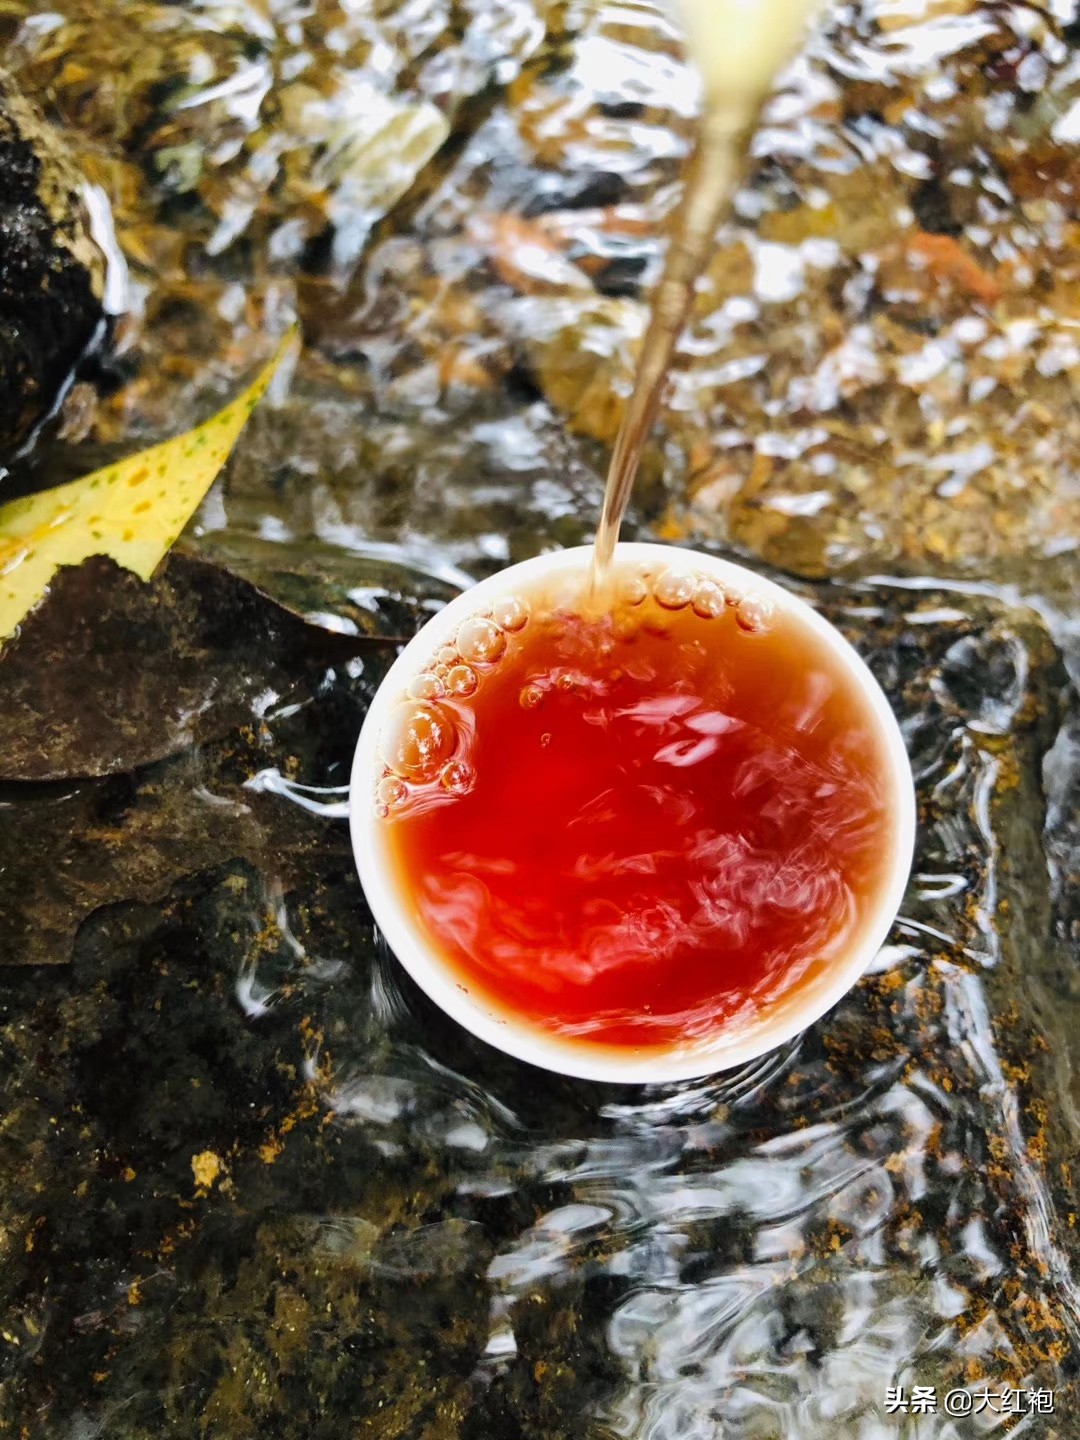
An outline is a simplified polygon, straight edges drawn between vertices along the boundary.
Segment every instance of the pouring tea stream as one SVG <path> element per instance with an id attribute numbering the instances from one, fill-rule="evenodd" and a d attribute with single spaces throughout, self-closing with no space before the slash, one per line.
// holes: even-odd
<path id="1" fill-rule="evenodd" d="M 375 696 L 358 741 L 351 783 L 351 825 L 357 865 L 372 912 L 393 952 L 429 997 L 479 1038 L 531 1063 L 572 1076 L 634 1083 L 678 1080 L 733 1067 L 774 1049 L 823 1015 L 864 972 L 892 925 L 910 870 L 916 820 L 911 774 L 896 719 L 867 667 L 836 630 L 789 591 L 725 560 L 665 546 L 617 543 L 622 518 L 699 274 L 736 185 L 753 127 L 777 71 L 793 52 L 812 9 L 805 0 L 682 0 L 686 23 L 705 86 L 705 113 L 608 479 L 595 544 L 516 564 L 456 597 L 406 646 Z M 575 856 L 573 838 L 600 817 L 609 853 Z M 833 706 L 824 750 L 814 753 L 810 735 L 824 704 Z M 606 740 L 594 745 L 588 726 L 602 726 Z M 657 924 L 671 942 L 648 941 Z"/>
<path id="2" fill-rule="evenodd" d="M 645 444 L 655 421 L 674 350 L 688 318 L 697 280 L 705 268 L 717 228 L 734 194 L 754 124 L 779 69 L 794 51 L 820 0 L 677 0 L 688 32 L 691 51 L 704 83 L 704 110 L 688 169 L 683 197 L 674 221 L 666 263 L 655 294 L 630 397 L 613 450 L 595 544 L 593 590 L 602 595 L 604 575 L 612 559 Z"/>

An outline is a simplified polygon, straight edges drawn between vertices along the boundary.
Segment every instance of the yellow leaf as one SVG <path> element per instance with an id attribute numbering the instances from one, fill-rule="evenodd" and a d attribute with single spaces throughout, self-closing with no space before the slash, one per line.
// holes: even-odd
<path id="1" fill-rule="evenodd" d="M 176 541 L 226 461 L 251 411 L 261 398 L 294 339 L 291 333 L 252 385 L 233 402 L 196 429 L 57 488 L 10 502 L 0 509 L 0 643 L 9 636 L 43 595 L 58 567 L 78 564 L 90 556 L 103 553 L 147 581 Z"/>

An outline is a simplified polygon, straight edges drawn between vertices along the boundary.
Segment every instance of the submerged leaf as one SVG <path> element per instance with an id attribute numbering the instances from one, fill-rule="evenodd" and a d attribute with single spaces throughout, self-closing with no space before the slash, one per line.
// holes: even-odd
<path id="1" fill-rule="evenodd" d="M 413 562 L 401 555 L 362 554 L 310 537 L 294 541 L 271 540 L 226 528 L 200 535 L 193 548 L 198 557 L 244 578 L 279 604 L 316 626 L 346 636 L 377 638 L 386 643 L 405 643 L 426 621 L 432 612 L 460 593 L 461 585 L 445 574 L 434 573 L 421 556 Z"/>
<path id="2" fill-rule="evenodd" d="M 0 508 L 0 642 L 10 635 L 42 596 L 59 567 L 76 565 L 91 555 L 106 555 L 147 581 L 181 533 L 227 459 L 251 411 L 260 400 L 287 351 L 296 343 L 290 334 L 252 385 L 232 403 L 194 430 L 55 489 L 19 499 Z"/>
<path id="3" fill-rule="evenodd" d="M 35 611 L 0 657 L 0 682 L 6 702 L 0 711 L 0 781 L 38 782 L 73 777 L 96 777 L 136 769 L 238 728 L 319 668 L 389 641 L 322 630 L 281 605 L 247 581 L 214 564 L 174 553 L 148 584 L 101 556 L 59 572 L 52 586 L 52 603 Z"/>

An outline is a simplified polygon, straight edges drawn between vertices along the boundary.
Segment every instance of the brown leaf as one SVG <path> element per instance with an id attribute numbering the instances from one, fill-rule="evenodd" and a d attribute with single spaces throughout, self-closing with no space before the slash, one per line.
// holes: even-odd
<path id="1" fill-rule="evenodd" d="M 251 718 L 256 698 L 292 687 L 313 665 L 341 658 L 375 642 L 367 638 L 332 634 L 311 625 L 234 574 L 189 556 L 173 554 L 149 584 L 102 556 L 58 572 L 46 603 L 33 612 L 0 655 L 0 781 L 42 781 L 126 772 L 227 732 Z"/>
<path id="2" fill-rule="evenodd" d="M 926 268 L 936 280 L 949 284 L 957 290 L 987 304 L 992 304 L 1000 297 L 1001 288 L 997 280 L 990 274 L 950 236 L 941 234 L 919 233 L 908 242 L 907 248 L 909 255 Z"/>
<path id="3" fill-rule="evenodd" d="M 509 213 L 476 216 L 469 226 L 470 235 L 488 254 L 494 269 L 504 282 L 523 294 L 575 291 L 591 292 L 592 286 L 587 276 L 563 254 L 558 244 L 540 224 Z"/>

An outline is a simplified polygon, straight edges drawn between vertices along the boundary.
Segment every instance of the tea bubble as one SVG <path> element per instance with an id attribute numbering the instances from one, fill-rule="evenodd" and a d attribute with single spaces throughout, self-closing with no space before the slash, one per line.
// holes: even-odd
<path id="1" fill-rule="evenodd" d="M 667 569 L 659 576 L 654 587 L 654 595 L 657 603 L 667 609 L 680 609 L 689 604 L 694 596 L 695 588 L 695 578 L 685 572 L 674 569 Z"/>
<path id="2" fill-rule="evenodd" d="M 424 672 L 413 679 L 407 687 L 407 694 L 410 698 L 418 700 L 430 700 L 440 698 L 444 693 L 444 686 L 442 680 L 435 672 Z"/>
<path id="3" fill-rule="evenodd" d="M 773 618 L 775 611 L 773 603 L 765 596 L 750 594 L 741 599 L 736 610 L 736 618 L 740 627 L 747 631 L 762 631 L 767 629 Z"/>
<path id="4" fill-rule="evenodd" d="M 622 580 L 619 589 L 619 597 L 622 602 L 630 606 L 637 606 L 644 602 L 648 594 L 648 586 L 644 578 L 638 575 L 629 575 Z"/>
<path id="5" fill-rule="evenodd" d="M 387 766 L 398 778 L 423 782 L 434 779 L 453 751 L 455 743 L 454 727 L 447 714 L 436 705 L 420 702 L 408 702 L 397 705 L 388 716 L 380 741 L 380 750 Z"/>
<path id="6" fill-rule="evenodd" d="M 712 579 L 702 579 L 696 586 L 692 600 L 693 611 L 701 618 L 717 618 L 723 614 L 729 598 L 727 593 L 722 585 Z"/>
<path id="7" fill-rule="evenodd" d="M 456 648 L 451 645 L 445 645 L 438 650 L 435 658 L 438 664 L 450 667 L 454 666 L 457 662 L 459 658 Z"/>
<path id="8" fill-rule="evenodd" d="M 542 689 L 538 685 L 530 684 L 523 687 L 519 695 L 519 702 L 522 708 L 528 710 L 536 709 L 542 703 L 544 696 Z"/>
<path id="9" fill-rule="evenodd" d="M 479 681 L 476 673 L 470 666 L 458 664 L 448 672 L 446 683 L 451 694 L 462 697 L 470 696 L 476 691 Z"/>
<path id="10" fill-rule="evenodd" d="M 444 790 L 452 794 L 461 795 L 468 793 L 472 788 L 474 780 L 474 772 L 468 764 L 462 761 L 451 761 L 443 770 L 440 776 L 440 784 Z"/>
<path id="11" fill-rule="evenodd" d="M 461 625 L 457 633 L 457 648 L 463 661 L 478 664 L 495 664 L 505 652 L 507 641 L 505 635 L 492 620 L 482 617 L 474 617 Z"/>
<path id="12" fill-rule="evenodd" d="M 529 618 L 529 609 L 525 602 L 516 597 L 506 597 L 495 602 L 492 613 L 493 620 L 500 628 L 511 633 L 519 631 L 525 626 Z"/>
<path id="13" fill-rule="evenodd" d="M 383 806 L 390 808 L 399 805 L 407 798 L 408 790 L 404 782 L 396 776 L 391 775 L 383 778 L 377 788 L 377 799 Z"/>

